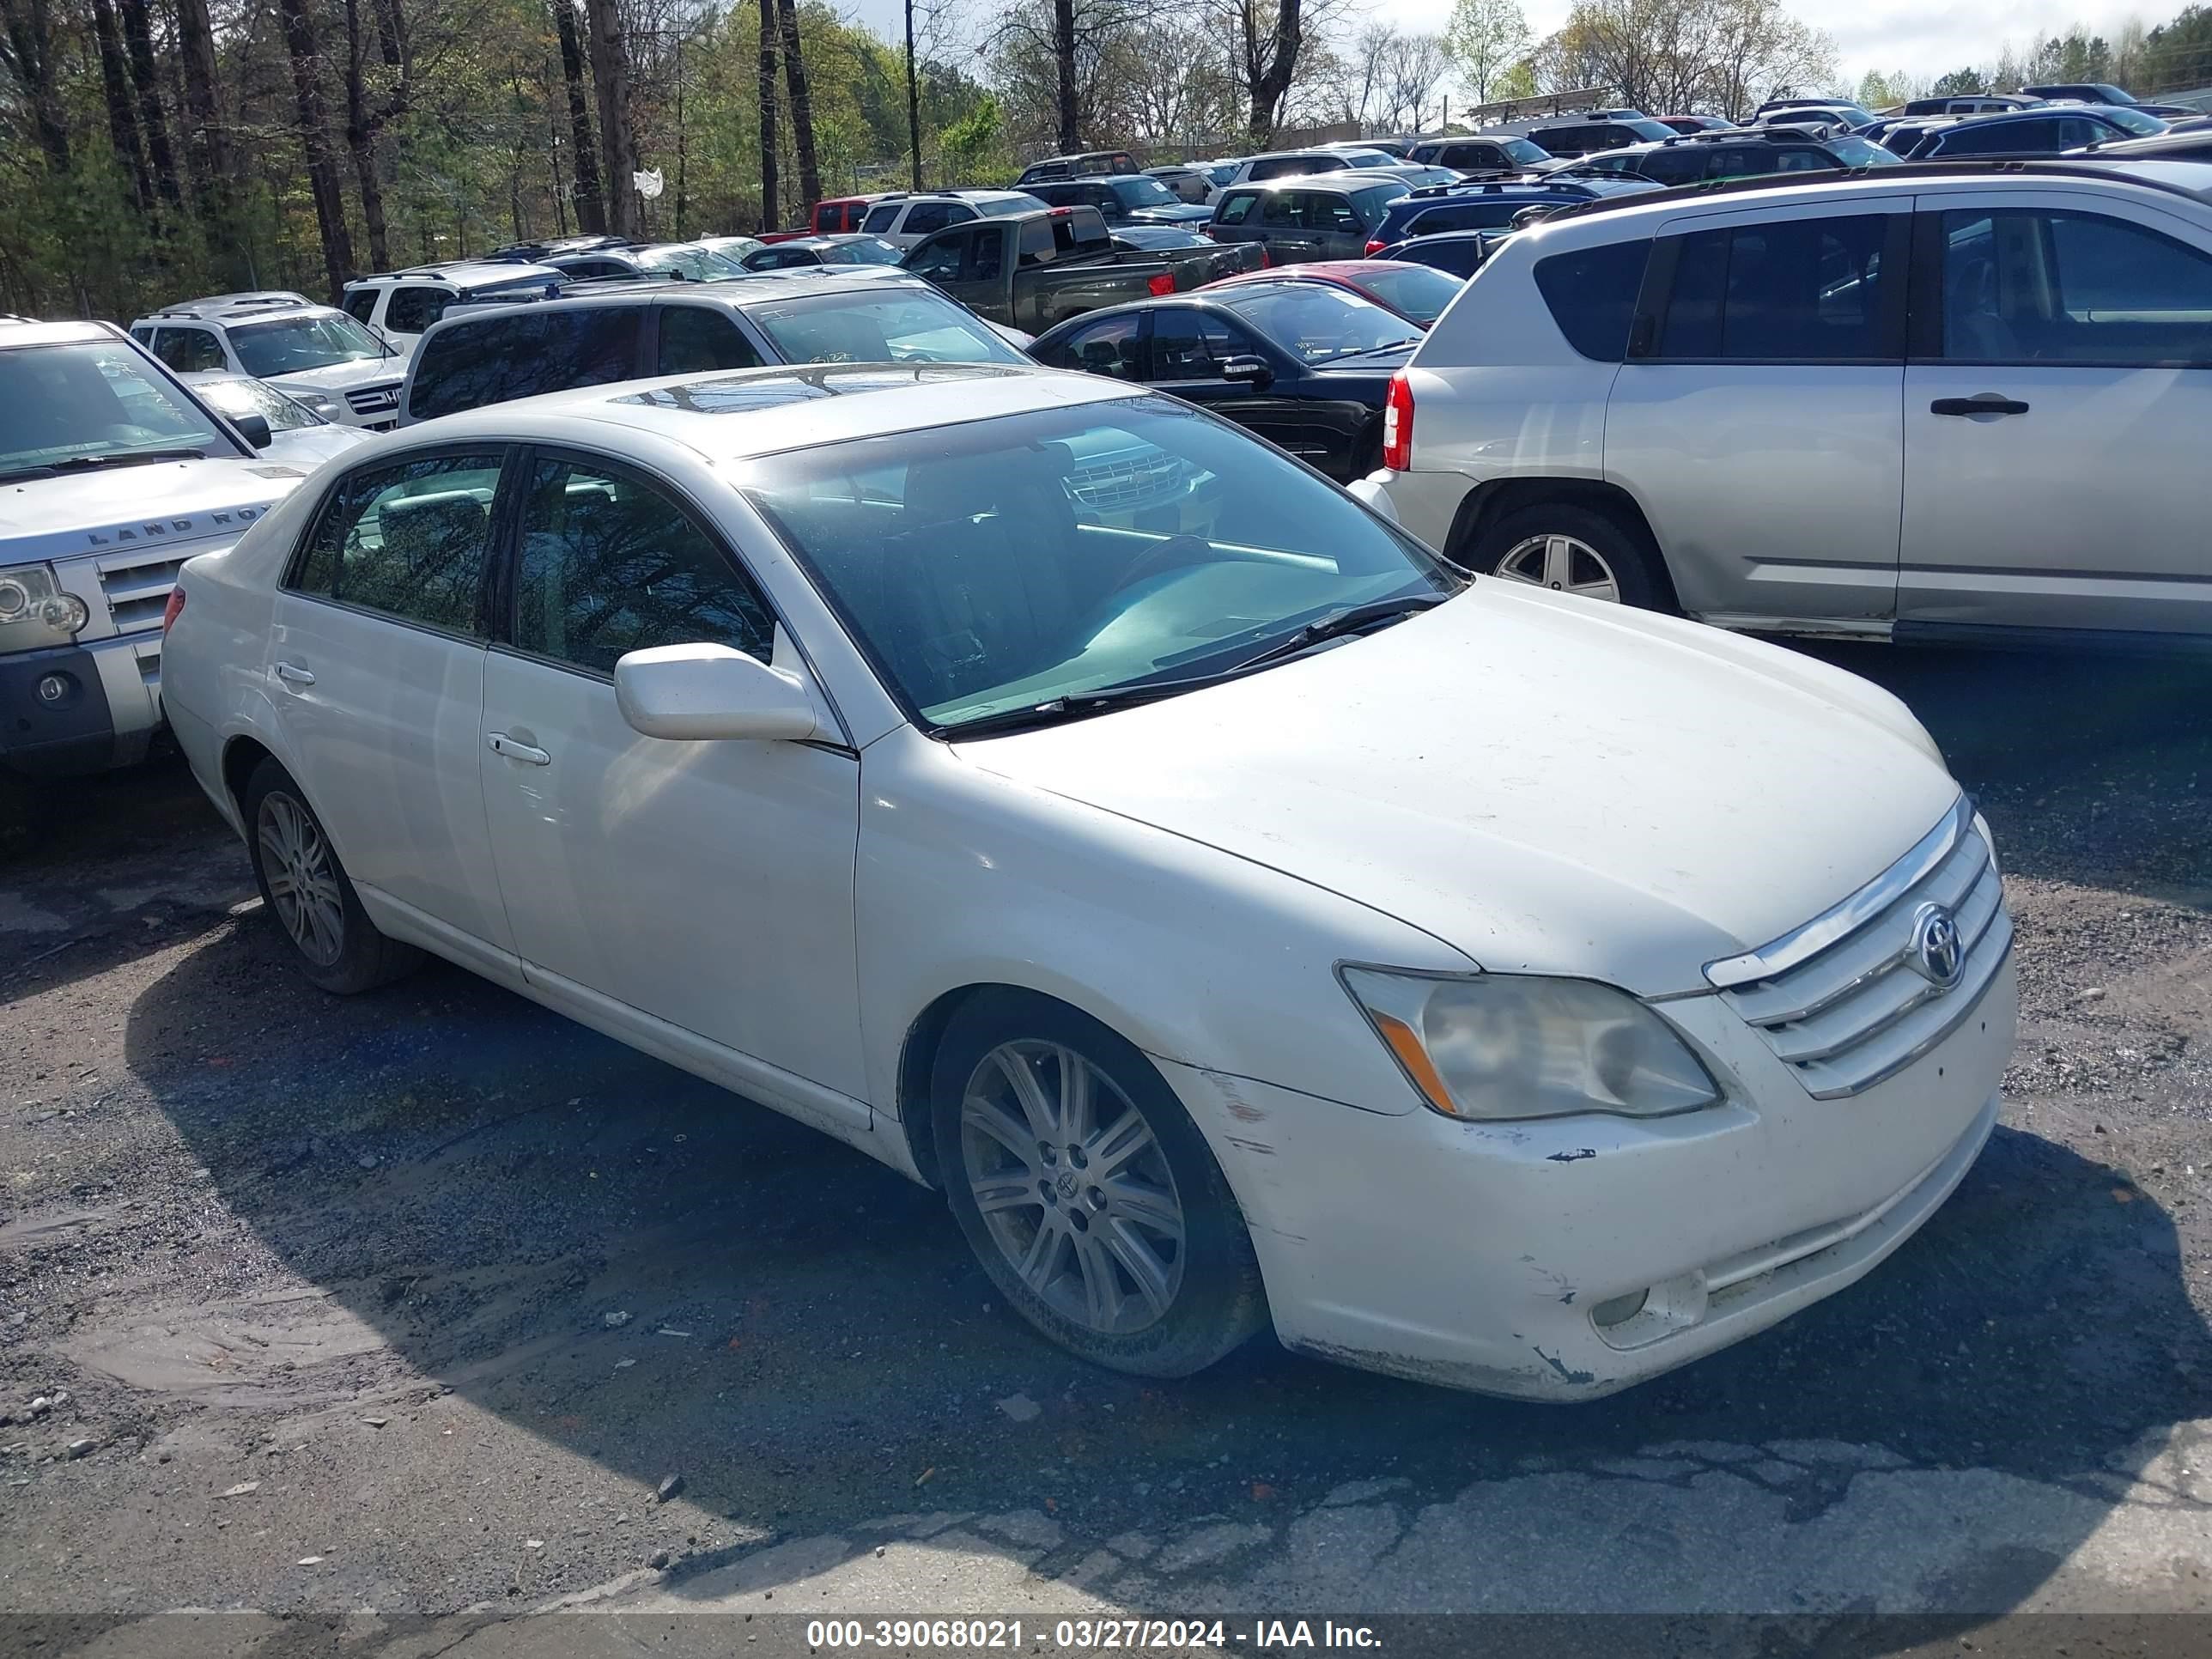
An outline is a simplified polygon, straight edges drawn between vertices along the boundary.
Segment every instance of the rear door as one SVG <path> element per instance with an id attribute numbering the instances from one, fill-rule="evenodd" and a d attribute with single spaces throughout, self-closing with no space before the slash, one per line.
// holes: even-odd
<path id="1" fill-rule="evenodd" d="M 454 446 L 352 471 L 337 484 L 279 587 L 266 662 L 258 664 L 295 777 L 328 831 L 371 916 L 389 931 L 431 939 L 479 971 L 514 982 L 516 965 L 495 876 L 477 760 L 486 650 L 484 605 L 498 483 L 508 454 L 502 447 Z"/>
<path id="2" fill-rule="evenodd" d="M 2212 631 L 2212 538 L 2205 531 L 2204 435 L 2212 430 L 2212 236 L 2201 225 L 2131 198 L 2065 187 L 1922 196 L 1917 227 L 1911 361 L 1905 372 L 1901 619 L 1919 623 L 2145 632 Z"/>
<path id="3" fill-rule="evenodd" d="M 1291 189 L 1279 189 L 1263 195 L 1260 206 L 1260 239 L 1267 248 L 1272 264 L 1279 264 L 1311 262 L 1324 258 L 1325 230 L 1331 198 L 1319 198 L 1313 192 Z"/>
<path id="4" fill-rule="evenodd" d="M 1684 607 L 1696 616 L 1877 623 L 1893 617 L 1896 593 L 1902 458 L 1903 338 L 1910 218 L 1905 198 L 1839 202 L 1815 214 L 1799 205 L 1680 216 L 1660 227 L 1625 363 L 1615 380 L 1606 423 L 1604 471 L 1638 498 L 1655 531 Z"/>

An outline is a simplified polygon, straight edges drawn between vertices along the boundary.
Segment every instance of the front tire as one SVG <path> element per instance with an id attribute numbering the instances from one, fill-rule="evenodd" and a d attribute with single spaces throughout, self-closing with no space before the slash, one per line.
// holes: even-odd
<path id="1" fill-rule="evenodd" d="M 932 1086 L 934 1139 L 951 1208 L 986 1273 L 1010 1304 L 1044 1335 L 1086 1360 L 1118 1370 L 1161 1377 L 1188 1376 L 1215 1363 L 1266 1322 L 1265 1297 L 1246 1224 L 1211 1150 L 1160 1075 L 1133 1045 L 1067 1006 L 1027 993 L 991 992 L 974 998 L 953 1018 L 937 1054 Z"/>
<path id="2" fill-rule="evenodd" d="M 396 980 L 420 963 L 419 951 L 381 934 L 370 921 L 319 820 L 288 772 L 272 759 L 262 761 L 252 774 L 241 803 L 256 880 L 263 900 L 309 981 L 334 994 L 356 994 Z"/>
<path id="3" fill-rule="evenodd" d="M 1468 568 L 1498 580 L 1647 609 L 1667 609 L 1666 592 L 1656 572 L 1656 559 L 1645 538 L 1603 510 L 1569 502 L 1540 503 L 1508 512 L 1479 534 L 1466 562 Z"/>

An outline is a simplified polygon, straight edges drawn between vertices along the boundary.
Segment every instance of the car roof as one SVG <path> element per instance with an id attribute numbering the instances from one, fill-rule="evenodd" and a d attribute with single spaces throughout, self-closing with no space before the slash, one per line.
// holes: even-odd
<path id="1" fill-rule="evenodd" d="M 357 278 L 346 283 L 348 288 L 412 281 L 442 281 L 458 287 L 522 284 L 533 281 L 563 280 L 566 273 L 545 265 L 511 262 L 463 259 L 444 264 L 423 264 Z"/>
<path id="2" fill-rule="evenodd" d="M 1364 276 L 1370 276 L 1404 267 L 1407 262 L 1366 258 L 1307 262 L 1233 273 L 1206 286 L 1245 285 L 1266 282 L 1319 279 L 1339 283 L 1355 283 Z"/>
<path id="3" fill-rule="evenodd" d="M 163 307 L 137 320 L 140 323 L 166 320 L 220 324 L 239 323 L 285 314 L 307 312 L 328 312 L 333 309 L 295 291 L 272 290 L 212 295 Z"/>
<path id="4" fill-rule="evenodd" d="M 890 286 L 937 292 L 934 287 L 897 265 L 802 266 L 750 272 L 743 276 L 706 283 L 656 278 L 616 278 L 579 284 L 554 298 L 470 306 L 448 312 L 432 327 L 441 330 L 447 323 L 623 304 L 641 304 L 672 299 L 706 304 L 726 304 L 735 308 L 820 294 Z"/>
<path id="5" fill-rule="evenodd" d="M 736 464 L 763 456 L 849 440 L 940 428 L 949 423 L 1054 410 L 1078 404 L 1157 396 L 1127 384 L 1085 374 L 1024 366 L 970 364 L 888 365 L 822 364 L 689 374 L 558 392 L 442 417 L 434 424 L 438 439 L 574 437 L 581 426 L 621 428 L 686 447 L 715 464 Z"/>
<path id="6" fill-rule="evenodd" d="M 2057 177 L 2179 194 L 2212 208 L 2212 163 L 2168 161 L 2019 160 L 1990 161 L 1973 159 L 1949 161 L 1915 161 L 1818 173 L 1781 173 L 1698 183 L 1624 197 L 1598 199 L 1566 206 L 1522 234 L 1546 236 L 1575 225 L 1635 223 L 1641 216 L 1666 217 L 1710 198 L 1744 197 L 1817 201 L 1828 195 L 1848 199 L 1876 191 L 1887 195 L 2038 188 Z"/>

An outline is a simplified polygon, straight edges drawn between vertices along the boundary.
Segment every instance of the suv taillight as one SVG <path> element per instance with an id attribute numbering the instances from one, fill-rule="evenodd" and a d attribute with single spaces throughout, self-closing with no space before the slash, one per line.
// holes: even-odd
<path id="1" fill-rule="evenodd" d="M 1371 258 L 1380 255 L 1389 244 L 1379 239 L 1371 239 L 1366 243 L 1364 252 L 1365 257 Z"/>
<path id="2" fill-rule="evenodd" d="M 1410 471 L 1414 404 L 1406 370 L 1395 373 L 1389 384 L 1383 418 L 1382 465 L 1390 471 Z"/>
<path id="3" fill-rule="evenodd" d="M 161 623 L 161 633 L 165 638 L 182 612 L 185 603 L 185 594 L 180 584 L 173 587 L 167 597 Z"/>
<path id="4" fill-rule="evenodd" d="M 1163 271 L 1152 276 L 1147 284 L 1150 294 L 1155 296 L 1164 296 L 1170 295 L 1175 291 L 1174 277 L 1170 272 Z"/>

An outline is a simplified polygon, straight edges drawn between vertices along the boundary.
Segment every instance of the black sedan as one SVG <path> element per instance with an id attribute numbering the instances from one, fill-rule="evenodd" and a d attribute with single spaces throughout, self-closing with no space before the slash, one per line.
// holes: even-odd
<path id="1" fill-rule="evenodd" d="M 1030 349 L 1039 362 L 1152 386 L 1235 421 L 1340 482 L 1362 477 L 1379 465 L 1382 414 L 1391 375 L 1407 362 L 1421 332 L 1401 316 L 1339 289 L 1316 283 L 1245 281 L 1216 289 L 1086 313 L 1047 331 Z"/>
<path id="2" fill-rule="evenodd" d="M 760 271 L 817 265 L 860 264 L 900 264 L 905 251 L 883 237 L 866 234 L 845 234 L 801 237 L 763 246 L 744 255 L 740 263 L 746 270 Z"/>

